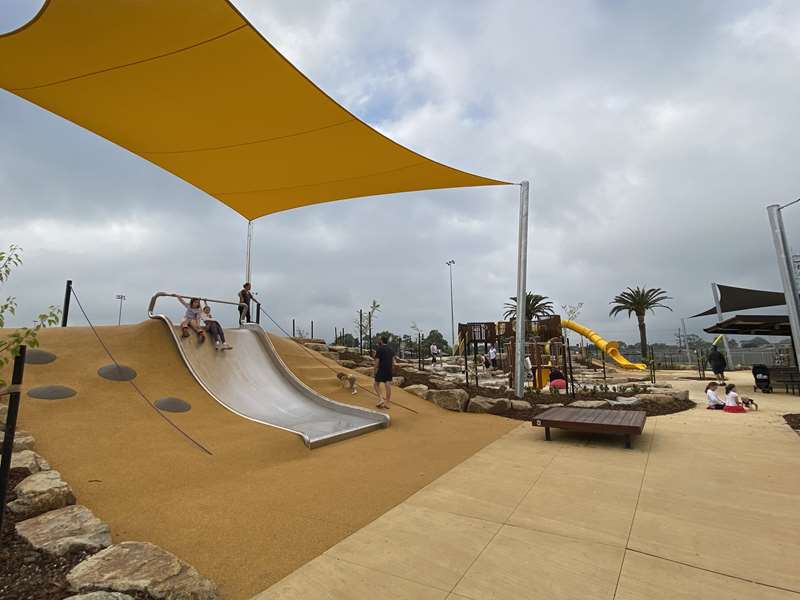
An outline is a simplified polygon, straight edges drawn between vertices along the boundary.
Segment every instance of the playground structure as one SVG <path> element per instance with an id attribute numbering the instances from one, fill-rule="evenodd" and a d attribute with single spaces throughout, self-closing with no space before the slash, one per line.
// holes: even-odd
<path id="1" fill-rule="evenodd" d="M 300 381 L 281 359 L 269 337 L 258 323 L 244 323 L 240 328 L 225 329 L 225 336 L 233 342 L 236 352 L 216 352 L 210 343 L 198 345 L 193 338 L 181 339 L 178 335 L 178 329 L 166 315 L 155 313 L 156 302 L 161 298 L 176 295 L 159 292 L 152 297 L 148 309 L 148 316 L 165 324 L 188 370 L 208 394 L 227 409 L 245 418 L 299 435 L 310 449 L 389 426 L 390 417 L 382 413 L 340 403 L 325 397 Z M 220 304 L 238 306 L 236 302 L 202 299 Z"/>
<path id="2" fill-rule="evenodd" d="M 595 331 L 571 320 L 563 319 L 556 315 L 536 319 L 528 323 L 525 334 L 525 345 L 524 356 L 531 360 L 533 385 L 538 390 L 548 385 L 550 371 L 555 368 L 566 374 L 572 371 L 568 345 L 565 339 L 564 330 L 569 329 L 584 337 L 606 355 L 620 368 L 630 370 L 647 370 L 646 364 L 631 362 L 620 353 L 619 342 L 606 340 Z M 483 352 L 488 351 L 488 344 L 495 344 L 498 349 L 498 368 L 509 370 L 512 384 L 514 380 L 516 350 L 515 321 L 503 321 L 499 322 L 472 322 L 458 325 L 458 341 L 455 351 L 456 356 L 463 356 L 466 365 L 479 363 L 479 346 L 483 344 Z M 467 368 L 467 377 L 469 382 L 469 368 Z M 477 369 L 473 370 L 477 378 Z M 470 359 L 470 348 L 473 354 Z"/>

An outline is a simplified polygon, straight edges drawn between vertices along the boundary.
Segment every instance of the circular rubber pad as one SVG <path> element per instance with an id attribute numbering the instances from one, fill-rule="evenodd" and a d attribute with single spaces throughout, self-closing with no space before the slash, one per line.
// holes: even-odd
<path id="1" fill-rule="evenodd" d="M 135 378 L 137 374 L 135 370 L 123 365 L 111 364 L 99 368 L 97 372 L 100 376 L 106 379 L 116 381 L 129 381 Z"/>
<path id="2" fill-rule="evenodd" d="M 154 405 L 160 410 L 168 412 L 187 412 L 191 409 L 191 405 L 187 402 L 181 399 L 173 397 L 165 397 L 155 401 Z"/>
<path id="3" fill-rule="evenodd" d="M 60 385 L 46 385 L 32 388 L 27 392 L 30 397 L 39 399 L 54 400 L 69 398 L 73 396 L 77 393 L 74 389 Z"/>
<path id="4" fill-rule="evenodd" d="M 27 350 L 25 360 L 25 364 L 47 364 L 56 360 L 56 355 L 46 351 L 34 348 L 32 348 Z"/>

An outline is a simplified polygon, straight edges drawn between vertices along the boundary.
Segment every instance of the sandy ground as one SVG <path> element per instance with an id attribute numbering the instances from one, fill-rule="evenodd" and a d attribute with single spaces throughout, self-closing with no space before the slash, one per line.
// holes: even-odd
<path id="1" fill-rule="evenodd" d="M 41 334 L 42 348 L 59 356 L 53 364 L 26 366 L 25 387 L 55 383 L 75 388 L 79 394 L 67 400 L 49 401 L 23 397 L 19 427 L 35 434 L 38 449 L 74 488 L 78 500 L 110 524 L 115 540 L 148 540 L 170 550 L 219 583 L 224 598 L 240 600 L 261 591 L 381 515 L 489 443 L 516 427 L 518 423 L 493 416 L 451 413 L 397 389 L 395 398 L 418 414 L 394 407 L 392 427 L 311 451 L 295 435 L 247 421 L 222 408 L 197 385 L 182 364 L 163 324 L 153 321 L 130 326 L 99 328 L 100 334 L 120 362 L 138 370 L 137 385 L 150 400 L 174 395 L 192 404 L 191 412 L 171 415 L 171 420 L 214 453 L 209 457 L 174 430 L 127 383 L 106 381 L 96 374 L 97 368 L 110 362 L 89 328 L 50 329 Z M 304 382 L 333 399 L 370 406 L 373 398 L 363 393 L 352 397 L 337 384 L 333 373 L 290 340 L 273 338 L 282 357 Z M 370 380 L 360 375 L 359 381 L 366 386 Z"/>

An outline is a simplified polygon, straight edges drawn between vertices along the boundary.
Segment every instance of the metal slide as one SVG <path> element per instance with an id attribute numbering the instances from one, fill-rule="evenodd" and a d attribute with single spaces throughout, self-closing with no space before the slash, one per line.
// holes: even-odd
<path id="1" fill-rule="evenodd" d="M 645 370 L 647 366 L 641 363 L 632 363 L 620 353 L 617 342 L 611 342 L 606 340 L 594 331 L 587 327 L 570 320 L 562 319 L 561 325 L 578 333 L 586 338 L 597 346 L 600 350 L 604 352 L 621 368 L 628 369 Z"/>
<path id="2" fill-rule="evenodd" d="M 176 295 L 159 292 L 151 298 L 148 313 L 149 317 L 164 322 L 189 370 L 198 382 L 212 397 L 229 410 L 245 418 L 299 435 L 310 449 L 388 426 L 391 418 L 385 414 L 336 402 L 319 394 L 298 379 L 279 356 L 266 332 L 258 324 L 246 323 L 237 328 L 225 329 L 225 335 L 234 350 L 217 351 L 209 340 L 199 345 L 195 336 L 181 339 L 178 329 L 166 315 L 154 313 L 155 305 L 160 297 Z M 205 299 L 209 302 L 236 305 L 236 303 Z"/>

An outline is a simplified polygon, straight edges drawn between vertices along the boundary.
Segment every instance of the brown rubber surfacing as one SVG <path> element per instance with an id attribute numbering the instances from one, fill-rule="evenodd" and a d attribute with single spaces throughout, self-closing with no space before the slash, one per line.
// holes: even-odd
<path id="1" fill-rule="evenodd" d="M 223 597 L 234 600 L 250 598 L 393 507 L 520 423 L 490 415 L 452 413 L 395 388 L 397 400 L 419 412 L 415 414 L 394 406 L 391 427 L 310 451 L 296 435 L 243 419 L 219 405 L 190 377 L 163 323 L 149 321 L 137 325 L 99 327 L 97 331 L 119 362 L 137 370 L 136 384 L 152 403 L 165 396 L 179 397 L 193 406 L 188 413 L 167 413 L 172 420 L 214 453 L 208 457 L 176 432 L 130 386 L 99 378 L 95 369 L 109 360 L 88 327 L 54 328 L 41 332 L 42 343 L 60 358 L 45 369 L 25 370 L 25 387 L 58 381 L 79 391 L 80 402 L 26 403 L 20 413 L 20 428 L 33 432 L 38 449 L 72 485 L 78 500 L 110 525 L 116 542 L 125 539 L 151 541 L 174 553 L 220 584 Z M 323 358 L 336 370 L 330 371 L 292 341 L 273 337 L 278 352 L 302 381 L 334 400 L 374 409 L 374 397 L 362 390 L 354 397 L 334 378 L 337 371 L 350 372 Z M 371 389 L 371 379 L 358 375 L 359 384 Z"/>

